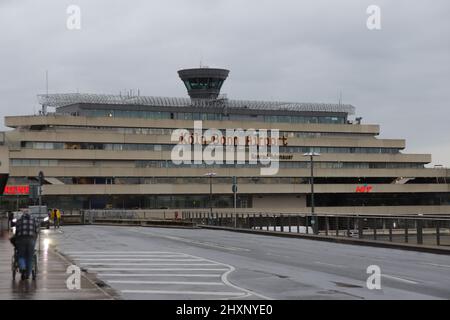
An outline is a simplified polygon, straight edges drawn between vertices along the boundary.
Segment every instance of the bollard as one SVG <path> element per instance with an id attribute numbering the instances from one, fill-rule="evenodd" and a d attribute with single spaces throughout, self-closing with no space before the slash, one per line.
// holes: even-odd
<path id="1" fill-rule="evenodd" d="M 300 216 L 297 216 L 297 233 L 300 233 Z"/>
<path id="2" fill-rule="evenodd" d="M 376 218 L 374 218 L 373 234 L 374 241 L 375 240 L 377 240 L 377 226 L 376 222 L 377 224 Z"/>
<path id="3" fill-rule="evenodd" d="M 361 239 L 363 238 L 364 220 L 363 218 L 362 218 L 358 218 L 358 238 Z"/>
<path id="4" fill-rule="evenodd" d="M 421 220 L 416 220 L 417 236 L 417 244 L 423 244 L 423 221 Z"/>
<path id="5" fill-rule="evenodd" d="M 325 216 L 325 235 L 328 236 L 329 232 L 329 220 L 328 216 Z"/>
<path id="6" fill-rule="evenodd" d="M 408 243 L 408 221 L 409 220 L 405 219 L 405 243 Z"/>
<path id="7" fill-rule="evenodd" d="M 350 236 L 350 217 L 347 217 L 347 236 Z"/>
<path id="8" fill-rule="evenodd" d="M 284 232 L 283 217 L 282 213 L 279 218 L 280 220 L 280 228 L 281 232 Z"/>
<path id="9" fill-rule="evenodd" d="M 339 236 L 339 219 L 336 215 L 336 236 Z"/>
<path id="10" fill-rule="evenodd" d="M 291 217 L 292 216 L 288 215 L 288 228 L 289 234 L 291 231 Z"/>
<path id="11" fill-rule="evenodd" d="M 388 223 L 389 225 L 389 241 L 392 242 L 393 240 L 393 235 L 392 226 L 392 222 L 391 219 Z"/>
<path id="12" fill-rule="evenodd" d="M 440 231 L 439 220 L 437 220 L 436 223 L 436 242 L 437 246 L 440 246 Z"/>

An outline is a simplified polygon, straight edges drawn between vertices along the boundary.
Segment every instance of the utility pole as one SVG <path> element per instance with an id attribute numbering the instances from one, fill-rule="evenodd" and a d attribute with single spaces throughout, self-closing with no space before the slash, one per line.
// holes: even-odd
<path id="1" fill-rule="evenodd" d="M 38 176 L 39 184 L 38 194 L 39 204 L 39 210 L 38 227 L 39 225 L 38 231 L 39 229 L 38 236 L 38 240 L 39 244 L 38 245 L 39 249 L 39 253 L 41 253 L 41 238 L 40 233 L 41 235 L 40 229 L 41 225 L 41 221 L 42 211 L 41 213 L 42 207 L 42 187 L 44 180 L 44 173 L 41 171 L 40 171 Z"/>
<path id="2" fill-rule="evenodd" d="M 232 191 L 234 195 L 234 227 L 237 228 L 237 217 L 236 213 L 237 203 L 237 177 L 235 176 L 233 176 L 233 182 Z"/>
<path id="3" fill-rule="evenodd" d="M 212 223 L 211 222 L 212 214 L 212 177 L 216 175 L 216 173 L 213 172 L 207 173 L 204 175 L 209 177 L 210 192 L 209 195 L 209 209 L 208 224 Z"/>
<path id="4" fill-rule="evenodd" d="M 320 153 L 310 152 L 309 153 L 305 153 L 304 156 L 309 156 L 310 158 L 310 165 L 311 173 L 310 177 L 311 195 L 311 222 L 313 229 L 314 234 L 318 234 L 319 232 L 318 219 L 315 213 L 314 191 L 314 157 L 316 156 L 320 156 Z M 306 223 L 306 230 L 308 233 L 308 223 Z"/>

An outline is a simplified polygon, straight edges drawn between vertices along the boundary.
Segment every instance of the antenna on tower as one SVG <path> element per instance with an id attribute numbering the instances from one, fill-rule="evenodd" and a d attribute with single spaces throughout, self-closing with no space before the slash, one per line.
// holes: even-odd
<path id="1" fill-rule="evenodd" d="M 339 106 L 343 105 L 342 104 L 342 91 L 340 91 L 339 98 Z"/>
<path id="2" fill-rule="evenodd" d="M 46 96 L 48 102 L 49 87 L 48 82 L 48 71 L 47 69 L 45 73 L 46 89 Z M 46 115 L 47 111 L 47 106 L 44 104 L 43 103 L 41 113 L 44 115 Z"/>

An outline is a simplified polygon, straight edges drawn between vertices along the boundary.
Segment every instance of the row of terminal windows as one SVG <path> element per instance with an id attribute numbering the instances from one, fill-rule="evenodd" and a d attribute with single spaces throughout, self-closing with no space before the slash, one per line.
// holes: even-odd
<path id="1" fill-rule="evenodd" d="M 241 164 L 237 163 L 229 164 L 224 163 L 222 164 L 217 163 L 211 164 L 202 163 L 200 164 L 176 164 L 169 160 L 138 160 L 134 162 L 136 168 L 213 168 L 254 168 L 265 167 L 260 163 L 247 163 Z M 316 162 L 314 165 L 315 168 L 328 169 L 383 169 L 406 168 L 424 168 L 424 165 L 419 163 L 389 163 L 367 162 Z M 39 166 L 43 167 L 50 166 L 63 166 L 66 164 L 75 167 L 81 166 L 88 167 L 94 163 L 91 161 L 72 161 L 60 160 L 38 159 L 12 159 L 10 163 L 13 166 Z M 280 168 L 310 168 L 310 162 L 301 162 L 294 161 L 290 162 L 278 162 Z M 111 161 L 95 161 L 95 165 L 111 164 Z M 120 163 L 116 163 L 115 167 L 121 168 Z M 124 161 L 124 163 L 130 163 L 130 161 Z"/>
<path id="2" fill-rule="evenodd" d="M 450 193 L 380 193 L 362 194 L 358 193 L 344 194 L 323 194 L 319 193 L 315 199 L 315 205 L 321 207 L 338 206 L 413 206 L 420 205 L 424 206 L 429 205 L 450 205 Z M 307 205 L 311 206 L 311 197 L 307 195 Z M 388 212 L 381 210 L 379 212 L 384 214 Z"/>
<path id="3" fill-rule="evenodd" d="M 52 150 L 59 149 L 78 149 L 101 150 L 128 151 L 171 151 L 175 144 L 125 144 L 103 143 L 86 143 L 70 142 L 66 143 L 58 142 L 23 142 L 22 147 L 30 149 L 48 149 Z M 394 154 L 399 153 L 399 148 L 358 147 L 318 147 L 296 146 L 279 146 L 279 152 L 292 153 L 304 153 L 308 152 L 331 153 L 351 153 L 374 154 Z"/>
<path id="4" fill-rule="evenodd" d="M 140 111 L 118 110 L 88 109 L 90 110 L 83 110 L 83 115 L 87 116 L 98 117 L 136 118 L 151 119 L 166 119 L 189 120 L 203 120 L 224 121 L 229 120 L 240 121 L 238 120 L 246 121 L 250 120 L 274 123 L 312 123 L 335 124 L 342 124 L 346 123 L 346 116 L 301 116 L 269 115 L 265 116 L 261 115 L 233 114 L 225 115 L 221 113 L 188 112 L 174 112 L 152 111 Z"/>
<path id="5" fill-rule="evenodd" d="M 116 177 L 110 176 L 108 177 L 54 177 L 64 184 L 72 185 L 73 184 L 110 184 L 125 185 L 148 184 L 209 184 L 209 177 L 167 177 Z M 395 182 L 396 178 L 392 177 L 315 177 L 314 184 L 390 184 Z M 255 176 L 253 177 L 237 177 L 237 184 L 307 184 L 311 181 L 309 177 L 278 177 L 274 176 L 268 177 Z M 427 178 L 416 178 L 409 181 L 408 184 L 437 184 L 442 183 L 446 184 L 447 180 L 440 181 L 435 177 Z M 33 183 L 28 177 L 10 177 L 8 183 L 12 185 L 21 185 Z M 233 177 L 229 176 L 225 177 L 218 176 L 214 178 L 214 184 L 232 184 Z"/>
<path id="6" fill-rule="evenodd" d="M 147 184 L 210 184 L 209 178 L 205 177 L 62 177 L 56 178 L 65 184 L 117 184 L 124 185 Z M 334 177 L 330 178 L 324 177 L 315 177 L 315 184 L 363 184 L 367 183 L 374 184 L 390 184 L 396 179 L 392 177 L 381 178 L 379 177 L 360 178 L 356 177 Z M 310 183 L 310 177 L 237 177 L 237 184 L 306 184 Z M 214 177 L 214 184 L 232 184 L 233 177 Z M 28 183 L 28 179 L 14 181 L 23 181 L 20 183 L 16 182 L 16 184 L 24 184 Z M 435 177 L 428 183 L 437 183 Z"/>
<path id="7" fill-rule="evenodd" d="M 211 200 L 208 195 L 188 195 L 190 196 L 179 195 L 91 195 L 86 196 L 46 196 L 45 200 L 49 207 L 60 208 L 64 210 L 83 209 L 146 209 L 191 208 L 208 208 L 211 204 Z M 234 204 L 233 196 L 228 195 L 219 195 L 215 194 L 212 198 L 212 206 L 215 208 L 233 208 Z M 252 196 L 239 194 L 236 200 L 236 206 L 240 208 L 252 207 Z"/>
<path id="8" fill-rule="evenodd" d="M 55 167 L 59 165 L 59 161 L 58 160 L 40 159 L 11 159 L 10 164 L 12 166 L 42 166 L 46 167 L 47 166 L 55 166 Z"/>
<path id="9" fill-rule="evenodd" d="M 56 126 L 52 128 L 75 129 L 93 130 L 91 129 L 99 130 L 107 130 L 125 134 L 133 134 L 156 135 L 171 135 L 175 129 L 163 128 L 141 128 L 119 127 L 107 127 L 77 126 Z M 279 135 L 280 137 L 284 136 L 290 138 L 313 138 L 325 136 L 326 137 L 343 137 L 347 138 L 352 137 L 372 137 L 375 135 L 372 133 L 364 133 L 342 132 L 317 132 L 295 131 L 279 131 Z M 221 129 L 222 134 L 226 134 L 226 130 Z M 268 131 L 269 136 L 271 131 Z M 189 131 L 192 133 L 192 130 Z"/>
<path id="10" fill-rule="evenodd" d="M 49 207 L 60 208 L 64 210 L 79 209 L 144 209 L 207 208 L 211 205 L 209 195 L 204 195 L 94 195 L 72 196 L 45 196 L 45 200 Z M 336 194 L 323 194 L 319 193 L 315 196 L 316 206 L 324 207 L 335 206 L 341 207 L 354 206 L 380 206 L 379 212 L 383 214 L 388 214 L 387 210 L 383 210 L 383 206 L 426 205 L 450 205 L 450 195 L 447 193 L 394 193 L 344 194 L 340 193 Z M 234 201 L 233 195 L 225 195 L 213 194 L 212 203 L 212 208 L 230 208 L 228 213 L 233 211 Z M 237 199 L 237 208 L 252 208 L 259 195 L 250 195 L 238 194 Z M 307 194 L 307 205 L 310 206 L 310 196 Z M 15 203 L 10 207 L 15 208 Z"/>
<path id="11" fill-rule="evenodd" d="M 184 82 L 185 85 L 188 90 L 197 89 L 220 89 L 222 85 L 224 80 L 212 78 L 194 78 L 186 80 Z"/>
<path id="12" fill-rule="evenodd" d="M 314 165 L 315 168 L 328 169 L 383 169 L 406 168 L 424 168 L 424 165 L 419 163 L 389 163 L 367 162 L 316 162 Z M 199 164 L 176 164 L 169 160 L 156 161 L 150 160 L 140 160 L 136 161 L 136 168 L 178 168 L 176 167 L 193 168 L 253 168 L 266 167 L 260 163 L 247 163 L 241 164 L 237 163 L 229 164 L 225 163 L 219 164 L 218 163 L 210 164 L 203 163 Z M 302 162 L 291 161 L 287 162 L 278 162 L 280 168 L 310 168 L 310 162 Z"/>
<path id="13" fill-rule="evenodd" d="M 365 147 L 307 147 L 291 146 L 283 147 L 279 147 L 280 152 L 293 153 L 304 153 L 308 152 L 327 153 L 352 153 L 375 154 L 395 154 L 399 153 L 399 148 L 387 148 Z"/>

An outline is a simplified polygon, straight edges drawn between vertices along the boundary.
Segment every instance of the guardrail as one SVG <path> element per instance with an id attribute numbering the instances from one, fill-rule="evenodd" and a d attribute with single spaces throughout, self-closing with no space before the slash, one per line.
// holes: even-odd
<path id="1" fill-rule="evenodd" d="M 272 231 L 302 234 L 314 234 L 314 226 L 318 229 L 317 234 L 323 236 L 340 237 L 416 245 L 433 246 L 450 246 L 450 216 L 420 216 L 406 215 L 402 216 L 384 215 L 327 215 L 321 214 L 312 216 L 308 213 L 277 214 L 240 212 L 236 213 L 222 210 L 211 213 L 207 210 L 119 210 L 111 209 L 107 210 L 81 210 L 76 213 L 70 214 L 65 213 L 63 217 L 69 221 L 78 219 L 82 224 L 103 223 L 146 225 L 182 225 L 187 222 L 191 226 L 199 225 L 225 227 L 237 229 Z"/>
<path id="2" fill-rule="evenodd" d="M 385 241 L 397 243 L 407 243 L 419 245 L 450 246 L 450 217 L 428 217 L 406 216 L 382 216 L 332 215 L 317 215 L 313 216 L 306 214 L 282 214 L 278 215 L 258 213 L 249 214 L 245 213 L 212 213 L 189 211 L 182 211 L 182 218 L 197 224 L 202 225 L 229 227 L 240 229 L 247 229 L 273 231 L 312 234 L 315 224 L 319 224 L 317 234 L 324 236 L 355 238 L 377 241 Z"/>

